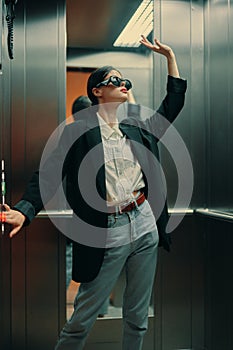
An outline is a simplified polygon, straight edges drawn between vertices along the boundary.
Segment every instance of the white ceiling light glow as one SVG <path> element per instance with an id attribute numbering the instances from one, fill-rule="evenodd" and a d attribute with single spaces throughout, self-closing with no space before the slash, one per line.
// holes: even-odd
<path id="1" fill-rule="evenodd" d="M 145 36 L 149 35 L 153 29 L 153 0 L 143 0 L 142 2 L 123 30 L 113 44 L 113 46 L 118 47 L 138 47 L 140 44 L 139 40 L 141 39 L 141 33 Z"/>

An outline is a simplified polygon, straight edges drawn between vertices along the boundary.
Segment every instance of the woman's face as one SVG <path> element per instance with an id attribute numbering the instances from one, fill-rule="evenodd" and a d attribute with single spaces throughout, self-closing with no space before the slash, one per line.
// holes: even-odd
<path id="1" fill-rule="evenodd" d="M 114 85 L 110 82 L 109 84 L 105 86 L 101 86 L 97 88 L 97 93 L 100 95 L 96 97 L 100 98 L 99 99 L 99 103 L 104 103 L 117 102 L 122 103 L 128 100 L 128 91 L 125 87 L 125 83 L 123 81 L 120 86 L 116 86 Z M 104 81 L 111 77 L 112 76 L 116 76 L 120 78 L 122 78 L 121 74 L 117 71 L 115 70 L 111 70 L 104 79 Z"/>

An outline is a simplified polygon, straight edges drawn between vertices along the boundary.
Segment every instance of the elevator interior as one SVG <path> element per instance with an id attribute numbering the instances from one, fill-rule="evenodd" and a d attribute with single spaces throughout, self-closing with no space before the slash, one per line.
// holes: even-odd
<path id="1" fill-rule="evenodd" d="M 182 76 L 188 80 L 188 91 L 185 107 L 175 125 L 190 152 L 194 173 L 194 188 L 189 210 L 173 234 L 172 253 L 160 252 L 159 264 L 154 293 L 154 315 L 150 318 L 148 335 L 145 340 L 144 350 L 175 350 L 179 349 L 232 350 L 233 306 L 232 252 L 233 234 L 232 224 L 233 192 L 232 172 L 233 144 L 231 133 L 233 127 L 232 98 L 233 74 L 232 69 L 233 35 L 232 0 L 194 0 L 190 1 L 156 0 L 154 4 L 154 28 L 152 36 L 156 35 L 174 47 Z M 112 49 L 112 42 L 121 26 L 140 1 L 101 0 L 95 3 L 89 0 L 78 1 L 49 0 L 44 7 L 39 2 L 19 0 L 15 6 L 16 16 L 14 23 L 14 60 L 9 59 L 6 44 L 7 32 L 5 0 L 0 0 L 1 23 L 0 28 L 0 100 L 1 156 L 5 158 L 6 172 L 7 202 L 13 204 L 19 199 L 32 172 L 36 169 L 45 143 L 57 125 L 66 118 L 66 89 L 67 69 L 83 70 L 112 62 L 119 67 L 125 76 L 131 77 L 135 85 L 135 97 L 144 105 L 154 109 L 162 98 L 166 80 L 164 63 L 138 50 Z M 66 317 L 65 262 L 65 240 L 43 212 L 11 242 L 5 233 L 0 240 L 0 347 L 15 350 L 51 350 Z M 97 320 L 85 350 L 120 350 L 121 318 Z M 169 207 L 172 212 L 177 194 L 177 179 L 175 166 L 166 149 L 160 148 L 169 190 Z M 184 216 L 182 206 L 176 215 Z M 148 85 L 143 88 L 140 84 L 142 80 Z"/>

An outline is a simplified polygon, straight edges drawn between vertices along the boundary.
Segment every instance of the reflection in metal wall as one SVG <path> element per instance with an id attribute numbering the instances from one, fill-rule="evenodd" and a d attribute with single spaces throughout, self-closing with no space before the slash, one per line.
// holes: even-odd
<path id="1" fill-rule="evenodd" d="M 207 207 L 228 210 L 233 210 L 233 184 L 232 180 L 233 164 L 233 152 L 232 133 L 233 123 L 232 100 L 233 92 L 232 88 L 233 78 L 232 64 L 233 36 L 232 17 L 233 15 L 232 2 L 218 0 L 214 2 L 209 1 L 209 6 L 205 8 L 205 31 L 206 35 L 205 56 L 206 78 L 206 104 L 207 126 L 207 151 L 208 167 L 209 171 L 207 175 L 209 182 L 208 190 Z"/>
<path id="2" fill-rule="evenodd" d="M 40 2 L 32 2 L 18 1 L 15 7 L 14 36 L 14 59 L 9 61 L 6 44 L 7 27 L 4 27 L 2 74 L 0 78 L 0 110 L 1 130 L 4 130 L 4 156 L 6 164 L 7 190 L 7 203 L 14 204 L 21 196 L 26 183 L 34 170 L 38 167 L 41 152 L 48 137 L 61 120 L 65 119 L 65 61 L 66 57 L 65 28 L 65 2 L 61 0 L 51 0 L 41 7 Z M 50 350 L 65 319 L 64 311 L 60 307 L 62 303 L 62 295 L 59 291 L 60 279 L 65 277 L 59 271 L 60 252 L 61 239 L 51 224 L 48 219 L 36 219 L 31 227 L 24 230 L 16 237 L 10 241 L 6 234 L 0 239 L 1 258 L 0 275 L 0 326 L 1 330 L 0 339 L 0 347 L 17 350 L 34 349 L 46 349 Z M 47 269 L 50 265 L 49 274 Z"/>
<path id="3" fill-rule="evenodd" d="M 195 183 L 191 206 L 195 208 L 204 205 L 206 187 L 205 180 L 205 98 L 204 85 L 205 79 L 204 56 L 204 44 L 203 1 L 195 1 L 195 3 L 188 1 L 168 1 L 156 1 L 156 13 L 161 13 L 161 19 L 155 18 L 155 34 L 159 36 L 165 42 L 172 46 L 174 49 L 180 69 L 180 76 L 188 80 L 188 87 L 185 104 L 184 108 L 175 122 L 174 125 L 184 141 L 191 156 L 194 170 L 194 179 Z M 165 148 L 161 147 L 163 161 L 169 192 L 169 207 L 173 207 L 177 196 L 178 184 L 176 169 Z M 161 97 L 159 94 L 166 82 L 165 69 L 164 62 L 162 62 L 162 71 L 160 67 L 160 62 L 156 59 L 154 63 L 155 67 L 155 95 Z M 182 153 L 179 160 L 182 164 Z"/>
<path id="4" fill-rule="evenodd" d="M 220 209 L 224 212 L 233 212 L 233 184 L 232 180 L 233 164 L 233 154 L 232 131 L 233 123 L 231 103 L 232 99 L 232 84 L 233 80 L 232 61 L 233 30 L 232 23 L 232 4 L 228 1 L 168 1 L 155 1 L 157 10 L 161 17 L 155 21 L 155 32 L 166 42 L 174 46 L 181 69 L 181 76 L 188 78 L 188 92 L 184 109 L 175 123 L 188 148 L 193 161 L 195 185 L 191 205 L 193 209 L 207 207 L 211 209 Z M 211 225 L 206 224 L 207 219 L 200 220 L 194 216 L 195 221 L 186 225 L 188 219 L 174 232 L 172 254 L 167 257 L 162 256 L 156 292 L 157 317 L 156 324 L 160 336 L 156 338 L 156 349 L 168 350 L 181 348 L 194 349 L 232 349 L 233 338 L 228 330 L 232 329 L 232 316 L 228 311 L 223 323 L 223 309 L 228 310 L 232 303 L 228 288 L 232 293 L 232 282 L 227 278 L 232 272 L 232 259 L 227 246 L 233 244 L 232 216 L 227 224 L 217 215 Z M 162 156 L 168 182 L 170 208 L 174 205 L 177 192 L 176 170 L 166 150 L 162 149 Z M 217 257 L 216 252 L 217 243 L 212 244 L 212 235 L 219 238 L 218 248 L 225 257 L 221 263 L 227 271 L 216 274 Z M 155 61 L 155 88 L 160 91 L 165 82 L 159 62 Z M 212 300 L 221 300 L 221 307 L 217 308 L 209 301 Z M 185 224 L 185 231 L 181 230 Z M 221 339 L 220 334 L 225 334 Z"/>
<path id="5" fill-rule="evenodd" d="M 223 349 L 231 350 L 233 346 L 233 337 L 231 332 L 233 325 L 233 308 L 232 297 L 233 289 L 232 278 L 228 277 L 232 275 L 232 252 L 233 238 L 233 183 L 232 179 L 233 169 L 233 141 L 232 137 L 233 123 L 232 101 L 233 97 L 233 75 L 232 64 L 233 42 L 233 29 L 232 25 L 233 15 L 232 1 L 218 1 L 209 1 L 204 11 L 205 29 L 205 72 L 206 80 L 205 84 L 206 132 L 206 158 L 207 166 L 206 181 L 207 193 L 206 204 L 209 209 L 218 210 L 226 214 L 231 214 L 228 220 L 219 217 L 206 219 L 206 245 L 207 251 L 206 256 L 206 318 L 205 323 L 206 347 L 214 350 Z"/>

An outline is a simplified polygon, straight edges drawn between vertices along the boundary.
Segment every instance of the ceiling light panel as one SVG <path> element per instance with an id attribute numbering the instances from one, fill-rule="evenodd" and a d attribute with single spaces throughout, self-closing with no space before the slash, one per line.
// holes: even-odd
<path id="1" fill-rule="evenodd" d="M 153 29 L 153 0 L 143 0 L 134 14 L 129 21 L 116 40 L 113 44 L 113 46 L 118 47 L 136 47 L 140 46 L 141 35 L 148 36 Z"/>

